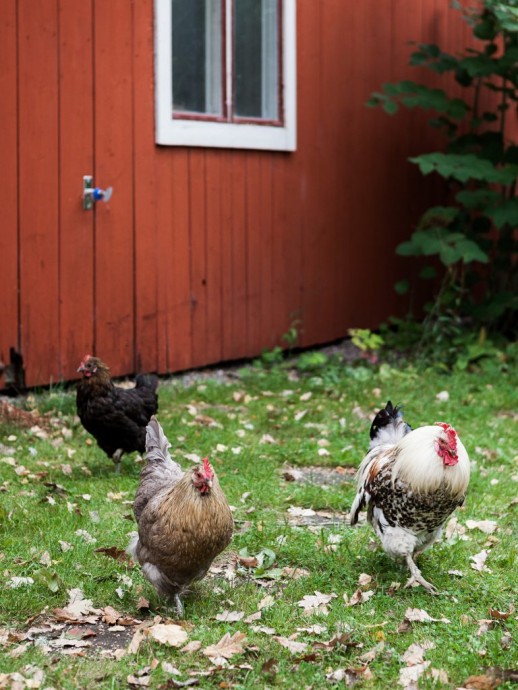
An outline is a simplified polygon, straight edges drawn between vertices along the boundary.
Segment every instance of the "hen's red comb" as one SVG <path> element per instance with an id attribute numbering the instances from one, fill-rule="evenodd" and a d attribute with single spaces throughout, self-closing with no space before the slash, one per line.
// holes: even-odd
<path id="1" fill-rule="evenodd" d="M 206 457 L 202 460 L 205 473 L 208 478 L 212 478 L 213 474 L 213 469 L 210 463 L 209 462 L 208 457 Z"/>

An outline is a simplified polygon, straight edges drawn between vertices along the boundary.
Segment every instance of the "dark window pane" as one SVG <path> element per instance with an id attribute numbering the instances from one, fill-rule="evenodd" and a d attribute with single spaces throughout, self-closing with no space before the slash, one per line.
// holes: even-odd
<path id="1" fill-rule="evenodd" d="M 237 116 L 275 120 L 279 119 L 278 89 L 279 79 L 279 41 L 278 34 L 279 0 L 234 0 L 234 111 Z"/>
<path id="2" fill-rule="evenodd" d="M 174 111 L 215 114 L 221 114 L 222 107 L 221 44 L 222 23 L 221 0 L 172 0 L 172 13 L 173 107 Z"/>

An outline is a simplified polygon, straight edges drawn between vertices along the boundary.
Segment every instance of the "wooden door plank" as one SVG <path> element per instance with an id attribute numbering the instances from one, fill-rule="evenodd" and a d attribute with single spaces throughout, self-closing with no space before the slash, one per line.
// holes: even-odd
<path id="1" fill-rule="evenodd" d="M 3 3 L 0 19 L 0 63 L 3 67 L 0 71 L 0 92 L 2 96 L 0 100 L 0 150 L 2 154 L 2 164 L 0 168 L 0 187 L 2 191 L 2 230 L 0 234 L 0 255 L 2 259 L 2 268 L 0 272 L 0 293 L 2 297 L 2 313 L 0 325 L 0 362 L 9 363 L 9 351 L 11 347 L 19 348 L 18 290 L 19 286 L 18 263 L 18 157 L 17 120 L 18 116 L 17 101 L 17 31 L 16 0 L 9 0 Z M 4 380 L 0 373 L 0 388 L 4 386 Z"/>
<path id="2" fill-rule="evenodd" d="M 207 362 L 207 287 L 206 202 L 206 176 L 205 149 L 192 149 L 189 156 L 189 218 L 190 268 L 190 287 L 192 314 L 191 320 L 192 328 L 191 363 L 192 367 L 201 366 Z"/>
<path id="3" fill-rule="evenodd" d="M 246 191 L 245 180 L 245 152 L 234 152 L 232 155 L 229 180 L 230 186 L 230 195 L 224 195 L 223 200 L 225 204 L 231 203 L 231 209 L 226 208 L 226 212 L 231 219 L 225 228 L 224 245 L 225 249 L 222 257 L 224 265 L 223 270 L 228 272 L 228 277 L 226 293 L 223 302 L 223 358 L 229 360 L 245 356 L 246 352 L 247 330 L 247 314 L 246 233 L 245 198 Z"/>
<path id="4" fill-rule="evenodd" d="M 172 162 L 169 194 L 172 201 L 171 212 L 171 231 L 170 239 L 173 259 L 168 267 L 168 322 L 167 327 L 168 349 L 168 371 L 184 370 L 191 366 L 192 359 L 192 310 L 190 244 L 190 206 L 189 151 L 177 148 L 169 151 L 168 156 Z"/>
<path id="5" fill-rule="evenodd" d="M 207 152 L 206 159 L 206 269 L 207 291 L 206 322 L 207 336 L 205 340 L 205 350 L 206 362 L 212 363 L 221 361 L 223 357 L 222 338 L 222 265 L 221 260 L 222 236 L 225 231 L 222 221 L 221 198 L 221 187 L 225 185 L 222 162 L 225 156 L 219 149 Z"/>
<path id="6" fill-rule="evenodd" d="M 134 22 L 133 85 L 134 139 L 134 152 L 133 171 L 135 195 L 135 329 L 136 371 L 147 371 L 158 370 L 159 365 L 158 354 L 158 285 L 161 275 L 159 271 L 157 208 L 157 158 L 154 140 L 154 90 L 153 67 L 153 1 L 147 0 L 133 3 Z"/>
<path id="7" fill-rule="evenodd" d="M 271 302 L 268 298 L 271 294 L 271 260 L 272 228 L 268 212 L 271 207 L 271 186 L 265 180 L 265 176 L 270 176 L 271 168 L 264 163 L 269 159 L 261 152 L 256 153 L 250 152 L 247 157 L 246 166 L 246 238 L 247 306 L 247 336 L 246 353 L 250 356 L 255 355 L 265 348 L 270 347 L 274 344 L 274 338 L 271 343 L 268 335 L 271 316 Z"/>
<path id="8" fill-rule="evenodd" d="M 299 164 L 300 206 L 298 212 L 302 226 L 301 288 L 303 296 L 303 311 L 301 317 L 301 345 L 320 341 L 328 327 L 330 309 L 336 309 L 337 294 L 330 303 L 328 286 L 334 278 L 332 265 L 333 257 L 339 250 L 330 240 L 331 226 L 331 214 L 338 200 L 335 194 L 333 180 L 329 178 L 329 169 L 335 174 L 345 162 L 339 162 L 334 150 L 337 142 L 331 142 L 328 133 L 330 119 L 335 118 L 335 108 L 321 107 L 327 98 L 325 78 L 323 64 L 326 39 L 322 4 L 312 3 L 299 7 L 298 36 L 299 69 L 304 72 L 305 78 L 298 83 L 298 97 L 304 105 L 299 117 L 300 160 Z M 332 87 L 333 101 L 340 98 L 339 90 L 336 85 Z M 335 18 L 336 24 L 342 27 L 342 33 L 347 30 L 347 24 Z M 347 53 L 347 40 L 342 39 L 343 52 Z M 347 124 L 343 123 L 343 137 L 347 129 Z M 339 56 L 335 56 L 342 66 L 344 61 Z"/>
<path id="9" fill-rule="evenodd" d="M 102 187 L 114 186 L 113 198 L 108 203 L 98 202 L 95 211 L 95 352 L 110 365 L 112 375 L 121 375 L 135 370 L 134 347 L 134 218 L 133 157 L 134 125 L 132 113 L 132 47 L 133 25 L 132 4 L 122 0 L 113 0 L 109 3 L 94 0 L 95 74 L 95 185 Z"/>
<path id="10" fill-rule="evenodd" d="M 28 386 L 46 384 L 59 378 L 58 239 L 58 191 L 59 187 L 58 168 L 58 23 L 56 0 L 42 0 L 36 3 L 18 2 L 19 78 L 19 120 L 20 240 L 21 349 L 25 361 Z"/>
<path id="11" fill-rule="evenodd" d="M 93 174 L 93 119 L 94 105 L 93 85 L 92 4 L 91 0 L 82 3 L 81 13 L 75 4 L 63 0 L 59 2 L 59 63 L 60 85 L 59 93 L 60 129 L 59 136 L 60 196 L 59 201 L 60 235 L 59 239 L 60 255 L 59 307 L 60 321 L 59 341 L 60 347 L 60 371 L 62 379 L 69 380 L 78 377 L 77 368 L 83 356 L 93 351 L 94 322 L 93 285 L 94 265 L 93 247 L 94 212 L 83 210 L 81 199 L 84 174 Z"/>

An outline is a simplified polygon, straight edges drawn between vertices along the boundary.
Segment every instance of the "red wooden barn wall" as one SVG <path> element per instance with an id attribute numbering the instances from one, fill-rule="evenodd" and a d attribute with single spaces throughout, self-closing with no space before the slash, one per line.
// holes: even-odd
<path id="1" fill-rule="evenodd" d="M 445 0 L 298 0 L 298 147 L 296 153 L 281 153 L 159 147 L 154 144 L 153 65 L 153 0 L 0 0 L 0 184 L 2 204 L 0 243 L 0 357 L 5 360 L 12 345 L 24 355 L 28 386 L 75 378 L 81 356 L 92 351 L 107 360 L 116 376 L 144 369 L 168 372 L 258 354 L 262 348 L 274 346 L 295 318 L 300 321 L 302 346 L 342 337 L 350 327 L 374 326 L 401 307 L 391 287 L 406 271 L 394 256 L 394 246 L 408 235 L 420 209 L 426 206 L 421 177 L 405 158 L 423 151 L 431 137 L 421 115 L 405 112 L 393 119 L 363 106 L 370 92 L 386 81 L 416 74 L 408 69 L 409 40 L 436 42 L 453 50 L 464 47 L 468 30 Z M 81 207 L 82 176 L 93 172 L 96 184 L 115 187 L 112 200 L 87 213 Z"/>

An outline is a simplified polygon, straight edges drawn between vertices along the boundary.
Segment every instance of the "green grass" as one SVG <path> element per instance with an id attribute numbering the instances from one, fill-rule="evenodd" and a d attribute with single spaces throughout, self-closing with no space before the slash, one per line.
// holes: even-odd
<path id="1" fill-rule="evenodd" d="M 385 688 L 398 683 L 403 654 L 412 643 L 433 642 L 424 659 L 448 675 L 447 687 L 455 688 L 490 666 L 509 668 L 516 664 L 516 645 L 504 650 L 501 637 L 507 632 L 516 637 L 516 614 L 493 622 L 487 632 L 478 634 L 480 620 L 490 618 L 489 609 L 509 610 L 517 591 L 516 523 L 518 486 L 516 404 L 517 375 L 494 368 L 450 375 L 430 370 L 352 367 L 330 361 L 307 373 L 282 364 L 269 370 L 257 365 L 241 369 L 239 378 L 189 377 L 190 386 L 181 377 L 161 383 L 159 418 L 184 468 L 191 465 L 185 454 L 209 455 L 232 506 L 237 528 L 226 562 L 245 547 L 251 555 L 270 548 L 276 560 L 262 579 L 239 568 L 233 583 L 220 574 L 200 582 L 185 603 L 189 640 L 200 640 L 203 647 L 217 643 L 226 632 L 246 632 L 245 654 L 230 658 L 230 666 L 199 677 L 200 687 L 326 687 L 326 675 L 338 669 L 361 669 L 367 664 L 361 657 L 378 646 L 375 658 L 369 662 L 371 677 L 360 674 L 358 687 Z M 188 654 L 146 639 L 136 654 L 118 660 L 103 657 L 91 648 L 83 658 L 44 653 L 32 645 L 17 658 L 10 655 L 19 643 L 2 635 L 2 629 L 21 632 L 49 617 L 53 609 L 64 606 L 71 588 L 80 588 L 96 607 L 112 606 L 122 613 L 141 619 L 174 618 L 136 568 L 94 551 L 98 547 L 125 547 L 134 525 L 131 507 L 141 465 L 126 455 L 120 475 L 114 474 L 112 463 L 90 440 L 75 417 L 74 393 L 58 390 L 33 396 L 25 403 L 51 415 L 54 424 L 47 440 L 19 427 L 0 425 L 0 567 L 4 584 L 0 592 L 0 669 L 5 673 L 22 672 L 32 663 L 45 671 L 44 688 L 128 687 L 126 677 L 158 660 L 148 687 L 173 687 L 167 679 L 188 680 L 190 672 L 210 671 L 213 665 L 200 651 Z M 404 583 L 408 573 L 383 555 L 368 525 L 309 529 L 288 522 L 289 506 L 347 512 L 354 495 L 353 482 L 325 487 L 283 480 L 283 466 L 357 466 L 366 451 L 371 414 L 388 400 L 405 404 L 406 417 L 413 426 L 445 420 L 455 426 L 474 463 L 467 502 L 455 515 L 462 526 L 469 520 L 496 520 L 499 529 L 490 537 L 477 529 L 466 530 L 466 539 L 453 538 L 436 544 L 419 561 L 424 574 L 444 595 L 434 598 L 420 589 L 392 589 L 393 582 Z M 253 625 L 275 629 L 275 635 L 286 637 L 298 632 L 297 641 L 308 644 L 306 653 L 292 654 L 268 634 L 244 622 L 219 622 L 214 617 L 226 609 L 251 615 L 268 593 L 275 601 Z M 337 595 L 328 605 L 330 615 L 304 615 L 297 602 L 316 591 Z M 353 595 L 361 572 L 372 576 L 372 599 L 353 607 L 345 606 L 343 595 Z M 424 609 L 434 618 L 448 617 L 450 623 L 414 623 L 411 631 L 398 631 L 408 607 Z M 480 573 L 470 567 L 470 558 L 487 547 L 489 572 Z M 321 649 L 313 646 L 348 632 L 350 644 Z M 297 580 L 279 574 L 284 567 L 303 567 L 309 574 Z M 34 585 L 11 589 L 4 586 L 13 577 L 33 577 Z M 172 663 L 182 675 L 173 677 L 162 669 L 161 661 Z M 140 595 L 151 600 L 151 612 L 136 609 Z M 196 413 L 212 418 L 218 427 L 197 422 Z M 323 633 L 296 630 L 317 624 L 326 627 Z M 420 678 L 419 688 L 438 687 L 433 679 Z M 75 532 L 86 530 L 97 542 L 91 545 Z M 272 658 L 277 662 L 275 675 L 262 667 Z M 331 535 L 337 535 L 336 550 L 324 549 Z M 436 401 L 437 392 L 448 390 L 449 401 Z M 67 542 L 74 548 L 62 552 L 59 541 Z M 47 551 L 52 564 L 39 562 Z M 267 433 L 276 443 L 260 442 Z M 461 577 L 448 574 L 449 569 L 463 572 Z M 4 460 L 12 456 L 15 467 Z M 27 472 L 14 472 L 23 465 Z"/>

